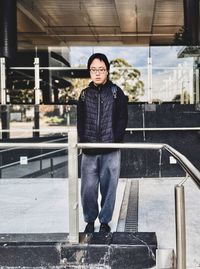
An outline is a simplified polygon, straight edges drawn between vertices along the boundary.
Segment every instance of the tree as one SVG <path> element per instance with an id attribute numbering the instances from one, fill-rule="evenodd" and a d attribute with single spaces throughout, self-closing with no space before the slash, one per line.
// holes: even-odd
<path id="1" fill-rule="evenodd" d="M 129 99 L 129 101 L 138 101 L 138 97 L 144 95 L 144 84 L 140 79 L 141 74 L 139 70 L 135 69 L 125 60 L 121 58 L 116 58 L 110 62 L 111 66 L 110 79 L 122 88 L 127 95 Z"/>

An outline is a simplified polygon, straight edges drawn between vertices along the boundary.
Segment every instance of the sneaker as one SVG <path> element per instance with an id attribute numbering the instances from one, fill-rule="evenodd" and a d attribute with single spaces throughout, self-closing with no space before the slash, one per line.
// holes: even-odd
<path id="1" fill-rule="evenodd" d="M 84 233 L 94 233 L 94 222 L 91 222 L 87 224 L 85 228 Z"/>
<path id="2" fill-rule="evenodd" d="M 99 232 L 104 233 L 109 233 L 111 230 L 110 226 L 106 223 L 101 223 L 100 227 Z"/>

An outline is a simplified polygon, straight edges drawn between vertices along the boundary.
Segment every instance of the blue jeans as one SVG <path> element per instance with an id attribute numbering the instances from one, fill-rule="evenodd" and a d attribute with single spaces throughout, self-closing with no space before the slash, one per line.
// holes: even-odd
<path id="1" fill-rule="evenodd" d="M 120 173 L 120 166 L 121 154 L 120 150 L 118 150 L 107 154 L 93 155 L 82 154 L 81 171 L 81 198 L 83 210 L 84 218 L 85 222 L 94 222 L 98 216 L 100 223 L 107 223 L 111 221 L 113 213 L 115 203 L 116 193 L 117 186 Z M 100 186 L 101 200 L 101 209 L 99 213 L 98 198 L 98 189 Z"/>

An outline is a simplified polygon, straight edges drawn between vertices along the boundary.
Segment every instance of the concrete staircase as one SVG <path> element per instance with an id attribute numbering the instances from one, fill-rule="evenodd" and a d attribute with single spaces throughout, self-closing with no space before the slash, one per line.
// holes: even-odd
<path id="1" fill-rule="evenodd" d="M 79 235 L 80 237 L 79 244 L 70 244 L 68 240 L 68 234 L 6 234 L 0 234 L 0 268 L 52 268 L 65 268 L 69 269 L 78 268 L 93 268 L 98 269 L 102 268 L 109 269 L 138 269 L 151 268 L 156 265 L 156 255 L 157 241 L 155 233 L 137 233 L 116 232 L 105 234 L 96 233 L 88 235 L 81 233 Z"/>

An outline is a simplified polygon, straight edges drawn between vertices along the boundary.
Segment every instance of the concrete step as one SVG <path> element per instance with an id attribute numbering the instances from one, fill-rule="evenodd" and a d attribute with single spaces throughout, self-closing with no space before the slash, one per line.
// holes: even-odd
<path id="1" fill-rule="evenodd" d="M 68 234 L 0 234 L 0 268 L 6 268 L 10 267 L 15 268 L 27 268 L 59 268 L 87 268 L 125 269 L 137 269 L 152 268 L 156 263 L 156 257 L 157 239 L 155 233 L 142 233 L 118 232 L 103 234 L 94 232 L 96 233 L 88 235 L 81 233 L 79 235 L 80 239 L 78 244 L 70 244 L 68 241 Z"/>

